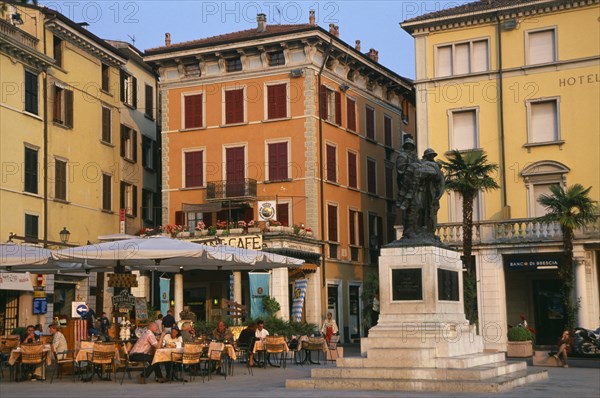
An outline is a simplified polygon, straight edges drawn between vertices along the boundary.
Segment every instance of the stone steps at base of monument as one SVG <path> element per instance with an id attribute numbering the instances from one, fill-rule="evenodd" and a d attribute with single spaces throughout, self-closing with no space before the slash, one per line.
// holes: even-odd
<path id="1" fill-rule="evenodd" d="M 375 390 L 398 391 L 456 392 L 487 393 L 501 392 L 524 384 L 547 379 L 548 376 L 546 370 L 524 370 L 484 380 L 424 380 L 420 379 L 410 380 L 383 379 L 369 378 L 314 378 L 308 379 L 286 380 L 286 388 L 297 389 L 342 390 Z"/>
<path id="2" fill-rule="evenodd" d="M 334 368 L 311 368 L 311 377 L 315 378 L 344 379 L 376 379 L 413 380 L 417 379 L 424 380 L 450 380 L 454 381 L 471 380 L 484 380 L 512 373 L 527 370 L 527 365 L 525 361 L 519 362 L 503 362 L 491 364 L 465 369 L 420 368 L 391 368 L 387 367 L 357 368 L 340 367 Z"/>
<path id="3" fill-rule="evenodd" d="M 436 352 L 435 348 L 395 348 L 372 348 L 367 351 L 367 359 L 394 359 L 400 361 L 407 359 L 416 360 L 435 360 Z"/>
<path id="4" fill-rule="evenodd" d="M 399 356 L 397 352 L 403 349 L 389 349 L 390 355 L 385 355 L 384 349 L 371 349 L 368 353 L 368 357 L 352 357 L 340 358 L 336 361 L 337 367 L 346 368 L 372 368 L 377 367 L 400 368 L 412 367 L 419 368 L 444 368 L 463 369 L 501 362 L 505 361 L 505 355 L 503 352 L 470 354 L 466 355 L 450 357 L 424 358 L 417 355 L 411 355 L 411 349 L 406 349 L 407 353 Z"/>

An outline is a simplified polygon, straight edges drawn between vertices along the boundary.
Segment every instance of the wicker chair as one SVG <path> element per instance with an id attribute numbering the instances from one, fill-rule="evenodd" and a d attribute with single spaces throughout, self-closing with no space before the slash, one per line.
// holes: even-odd
<path id="1" fill-rule="evenodd" d="M 14 377 L 14 367 L 8 364 L 8 358 L 10 357 L 11 351 L 15 348 L 19 346 L 19 338 L 0 338 L 0 378 L 4 377 L 3 371 L 6 366 L 10 371 L 10 375 L 9 379 L 12 380 Z"/>
<path id="2" fill-rule="evenodd" d="M 211 342 L 208 349 L 208 356 L 200 360 L 201 364 L 204 364 L 206 373 L 207 374 L 210 381 L 211 370 L 220 367 L 224 374 L 226 380 L 227 374 L 227 361 L 224 361 L 223 355 L 224 343 L 216 342 Z"/>
<path id="3" fill-rule="evenodd" d="M 52 347 L 52 351 L 56 359 L 55 362 L 55 367 L 51 377 L 50 385 L 52 383 L 55 376 L 60 379 L 62 375 L 62 368 L 64 365 L 71 364 L 73 368 L 72 377 L 74 382 L 76 374 L 75 369 L 78 366 L 75 362 L 75 354 L 74 350 L 68 350 L 61 352 L 55 352 L 53 345 Z"/>
<path id="4" fill-rule="evenodd" d="M 339 337 L 338 335 L 334 335 L 332 336 L 331 336 L 330 340 L 327 344 L 328 351 L 327 352 L 327 356 L 326 361 L 328 358 L 330 362 L 334 362 L 333 356 L 334 352 L 337 360 L 339 356 L 338 355 L 337 346 L 339 342 Z"/>
<path id="5" fill-rule="evenodd" d="M 88 364 L 88 371 L 91 371 L 90 379 L 93 384 L 95 370 L 100 369 L 99 375 L 102 380 L 102 372 L 106 370 L 107 379 L 110 379 L 110 373 L 114 372 L 115 352 L 115 344 L 111 342 L 109 343 L 102 343 L 98 342 L 94 344 L 93 352 L 87 354 Z"/>
<path id="6" fill-rule="evenodd" d="M 252 348 L 254 345 L 255 338 L 253 337 L 248 344 L 240 344 L 239 341 L 236 341 L 235 349 L 238 359 L 239 363 L 245 363 L 249 374 L 253 376 L 253 371 L 250 365 L 249 357 L 252 352 Z"/>
<path id="7" fill-rule="evenodd" d="M 124 367 L 123 374 L 120 384 L 122 385 L 126 374 L 130 380 L 132 379 L 131 374 L 131 370 L 136 369 L 141 369 L 145 375 L 146 368 L 150 365 L 146 362 L 142 362 L 132 361 L 131 362 L 129 353 L 131 348 L 131 343 L 123 343 L 121 347 L 122 357 L 123 359 L 121 363 L 125 365 L 122 366 Z"/>
<path id="8" fill-rule="evenodd" d="M 307 341 L 306 340 L 302 341 L 302 349 L 306 351 L 307 356 L 306 360 L 310 361 L 310 363 L 315 364 L 320 364 L 320 354 L 323 350 L 324 339 L 320 337 L 309 337 Z M 312 361 L 312 352 L 317 352 L 317 362 Z"/>
<path id="9" fill-rule="evenodd" d="M 17 363 L 17 372 L 16 381 L 23 377 L 23 369 L 32 375 L 35 373 L 36 368 L 41 367 L 42 369 L 42 376 L 45 372 L 46 354 L 43 350 L 43 345 L 40 343 L 34 343 L 30 344 L 21 344 L 21 355 L 19 360 Z"/>
<path id="10" fill-rule="evenodd" d="M 190 382 L 194 379 L 194 375 L 198 373 L 201 360 L 200 358 L 203 351 L 203 345 L 198 343 L 186 343 L 183 347 L 183 353 L 172 352 L 171 355 L 173 366 L 171 373 L 171 381 L 172 383 L 175 373 L 176 367 L 179 365 L 182 383 L 185 383 L 184 372 L 184 365 L 189 367 Z M 193 367 L 194 372 L 191 371 Z M 203 383 L 204 381 L 204 375 L 203 377 Z"/>
<path id="11" fill-rule="evenodd" d="M 265 346 L 269 364 L 272 366 L 282 367 L 282 365 L 285 370 L 286 364 L 285 358 L 286 346 L 286 342 L 284 336 L 267 336 Z M 273 364 L 272 358 L 276 362 Z"/>

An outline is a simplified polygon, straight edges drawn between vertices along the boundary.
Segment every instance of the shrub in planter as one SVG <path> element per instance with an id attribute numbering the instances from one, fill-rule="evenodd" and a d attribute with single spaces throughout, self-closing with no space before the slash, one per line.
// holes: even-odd
<path id="1" fill-rule="evenodd" d="M 527 329 L 523 327 L 514 327 L 509 330 L 507 336 L 509 340 L 507 344 L 507 357 L 514 357 L 523 358 L 532 356 L 533 354 L 532 333 Z"/>
<path id="2" fill-rule="evenodd" d="M 531 341 L 532 339 L 532 334 L 528 329 L 521 327 L 513 327 L 509 329 L 507 337 L 508 337 L 508 341 L 512 342 L 521 341 Z"/>

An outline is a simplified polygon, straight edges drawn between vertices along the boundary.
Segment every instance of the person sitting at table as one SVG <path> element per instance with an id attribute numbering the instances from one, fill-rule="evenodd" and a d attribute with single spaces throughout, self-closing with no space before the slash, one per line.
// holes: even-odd
<path id="1" fill-rule="evenodd" d="M 252 323 L 248 324 L 247 326 L 240 334 L 237 341 L 238 347 L 247 350 L 248 356 L 248 362 L 249 366 L 254 366 L 254 360 L 253 362 L 254 352 L 254 346 L 256 330 L 256 324 L 252 322 Z"/>
<path id="2" fill-rule="evenodd" d="M 233 335 L 231 331 L 225 324 L 223 321 L 219 321 L 218 324 L 217 328 L 213 330 L 213 338 L 218 341 L 232 341 L 233 339 Z"/>
<path id="3" fill-rule="evenodd" d="M 151 322 L 148 326 L 147 330 L 141 335 L 131 350 L 129 357 L 132 361 L 139 362 L 147 362 L 151 364 L 146 369 L 144 373 L 139 376 L 138 380 L 140 384 L 145 384 L 145 380 L 154 372 L 159 383 L 163 383 L 167 381 L 162 375 L 160 363 L 152 364 L 154 351 L 162 346 L 165 333 L 163 330 L 158 341 L 154 333 L 158 331 L 158 326 L 155 322 Z"/>
<path id="4" fill-rule="evenodd" d="M 21 339 L 21 344 L 28 344 L 35 343 L 39 341 L 39 337 L 35 333 L 35 327 L 32 325 L 28 325 L 26 328 L 26 334 L 22 340 Z"/>
<path id="5" fill-rule="evenodd" d="M 52 344 L 53 350 L 56 354 L 58 360 L 64 359 L 65 355 L 67 355 L 63 353 L 68 350 L 67 342 L 65 337 L 58 329 L 58 325 L 54 323 L 49 325 L 49 330 L 52 336 Z"/>
<path id="6" fill-rule="evenodd" d="M 264 328 L 264 321 L 259 319 L 256 323 L 257 325 L 256 333 L 255 334 L 256 338 L 263 340 L 268 336 L 269 336 L 269 332 Z"/>
<path id="7" fill-rule="evenodd" d="M 163 330 L 168 329 L 169 329 L 174 325 L 176 325 L 176 322 L 173 314 L 174 314 L 173 310 L 168 310 L 167 315 L 162 318 L 162 326 Z"/>
<path id="8" fill-rule="evenodd" d="M 165 336 L 163 340 L 163 346 L 167 348 L 176 348 L 177 346 L 181 347 L 183 343 L 183 340 L 181 335 L 180 337 L 179 329 L 175 326 L 171 328 L 170 334 L 166 335 Z"/>
<path id="9" fill-rule="evenodd" d="M 191 343 L 195 341 L 195 331 L 191 325 L 190 322 L 184 322 L 182 325 L 181 332 L 181 336 L 184 344 L 185 343 Z"/>
<path id="10" fill-rule="evenodd" d="M 332 317 L 332 312 L 328 312 L 327 314 L 327 318 L 323 324 L 322 328 L 321 329 L 321 335 L 325 337 L 325 340 L 329 343 L 333 335 L 337 335 L 339 332 L 338 327 L 336 322 Z"/>

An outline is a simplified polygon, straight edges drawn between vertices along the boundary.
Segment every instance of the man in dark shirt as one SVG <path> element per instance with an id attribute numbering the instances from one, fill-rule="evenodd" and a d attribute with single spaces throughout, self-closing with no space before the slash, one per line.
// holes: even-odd
<path id="1" fill-rule="evenodd" d="M 94 323 L 96 318 L 96 314 L 90 306 L 88 302 L 86 304 L 88 308 L 88 312 L 82 318 L 86 320 L 87 324 L 88 335 L 98 335 L 98 333 L 95 327 Z"/>
<path id="2" fill-rule="evenodd" d="M 164 330 L 169 329 L 175 325 L 176 323 L 175 319 L 173 315 L 173 311 L 171 310 L 169 310 L 167 314 L 167 315 L 162 318 L 162 325 Z"/>
<path id="3" fill-rule="evenodd" d="M 101 334 L 104 336 L 108 336 L 108 331 L 110 326 L 110 322 L 105 312 L 103 312 L 101 318 L 100 317 Z"/>

